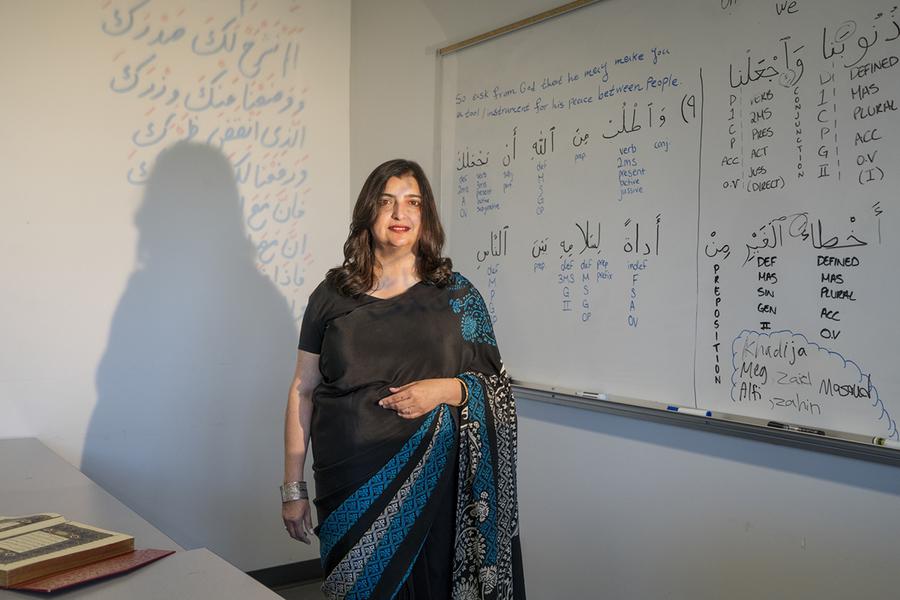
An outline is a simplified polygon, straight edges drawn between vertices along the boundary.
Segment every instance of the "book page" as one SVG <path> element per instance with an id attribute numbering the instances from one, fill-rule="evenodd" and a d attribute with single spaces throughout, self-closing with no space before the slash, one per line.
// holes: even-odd
<path id="1" fill-rule="evenodd" d="M 59 536 L 43 531 L 36 531 L 5 540 L 0 540 L 0 550 L 5 551 L 2 556 L 6 556 L 7 552 L 19 554 L 43 549 L 48 547 L 66 542 L 67 538 Z"/>
<path id="2" fill-rule="evenodd" d="M 61 515 L 54 513 L 43 513 L 30 515 L 14 517 L 0 517 L 0 539 L 5 539 L 10 537 L 64 523 L 65 519 Z"/>
<path id="3" fill-rule="evenodd" d="M 9 537 L 0 540 L 0 570 L 16 568 L 23 565 L 79 551 L 113 544 L 123 540 L 132 539 L 131 536 L 124 535 L 73 522 L 68 522 L 43 529 Z"/>

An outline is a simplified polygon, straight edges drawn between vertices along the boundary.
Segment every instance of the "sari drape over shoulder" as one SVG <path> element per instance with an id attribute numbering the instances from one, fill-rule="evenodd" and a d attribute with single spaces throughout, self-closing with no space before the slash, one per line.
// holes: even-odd
<path id="1" fill-rule="evenodd" d="M 444 289 L 422 283 L 391 299 L 341 297 L 324 282 L 313 292 L 301 331 L 300 349 L 320 354 L 321 383 L 314 393 L 312 434 L 321 556 L 325 577 L 323 592 L 332 599 L 449 598 L 524 598 L 516 491 L 516 408 L 483 298 L 463 276 L 456 274 Z M 468 388 L 468 401 L 462 409 L 441 405 L 419 419 L 403 419 L 377 402 L 390 394 L 388 388 L 423 379 L 460 376 Z"/>

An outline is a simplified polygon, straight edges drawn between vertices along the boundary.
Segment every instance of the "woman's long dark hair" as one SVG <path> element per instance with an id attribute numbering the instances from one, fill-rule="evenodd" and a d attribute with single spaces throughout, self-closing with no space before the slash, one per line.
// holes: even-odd
<path id="1" fill-rule="evenodd" d="M 422 196 L 420 233 L 417 244 L 416 271 L 421 280 L 439 287 L 447 285 L 452 274 L 452 261 L 441 254 L 445 240 L 431 186 L 421 166 L 412 160 L 394 159 L 381 164 L 370 173 L 361 190 L 354 208 L 348 237 L 344 244 L 344 260 L 341 266 L 330 269 L 326 276 L 327 281 L 340 293 L 347 296 L 357 296 L 371 290 L 375 283 L 375 271 L 377 264 L 371 227 L 377 216 L 380 198 L 390 178 L 411 175 L 416 179 Z"/>

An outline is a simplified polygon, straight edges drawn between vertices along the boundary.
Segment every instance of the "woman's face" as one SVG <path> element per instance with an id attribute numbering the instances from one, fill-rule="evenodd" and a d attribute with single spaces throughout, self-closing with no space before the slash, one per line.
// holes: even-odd
<path id="1" fill-rule="evenodd" d="M 394 252 L 405 248 L 414 254 L 420 231 L 422 204 L 422 199 L 418 183 L 412 175 L 406 175 L 399 177 L 391 177 L 387 182 L 377 204 L 377 213 L 371 229 L 377 251 Z"/>

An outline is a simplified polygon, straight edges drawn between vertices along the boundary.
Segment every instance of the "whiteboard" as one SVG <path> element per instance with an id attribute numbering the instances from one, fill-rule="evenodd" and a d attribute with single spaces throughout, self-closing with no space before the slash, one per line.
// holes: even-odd
<path id="1" fill-rule="evenodd" d="M 442 62 L 442 182 L 444 215 L 455 265 L 483 291 L 508 368 L 515 379 L 817 428 L 896 440 L 900 398 L 897 340 L 900 328 L 893 309 L 900 287 L 895 263 L 898 256 L 897 179 L 900 169 L 900 124 L 896 110 L 900 87 L 900 14 L 891 2 L 756 2 L 732 0 L 671 2 L 608 0 L 448 56 Z"/>

